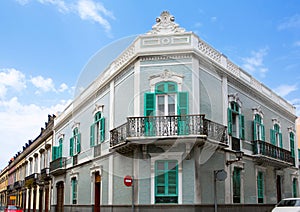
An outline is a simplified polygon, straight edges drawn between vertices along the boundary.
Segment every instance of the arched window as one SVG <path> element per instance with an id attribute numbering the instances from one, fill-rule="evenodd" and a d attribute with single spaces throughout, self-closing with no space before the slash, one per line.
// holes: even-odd
<path id="1" fill-rule="evenodd" d="M 100 111 L 98 111 L 94 116 L 94 120 L 92 125 L 90 127 L 90 146 L 94 146 L 99 144 L 105 140 L 105 119 Z"/>
<path id="2" fill-rule="evenodd" d="M 272 144 L 280 147 L 281 149 L 283 146 L 282 139 L 282 135 L 279 124 L 275 123 L 273 127 L 273 129 L 270 129 L 270 133 L 271 141 Z"/>
<path id="3" fill-rule="evenodd" d="M 255 114 L 254 120 L 253 123 L 253 140 L 256 141 L 256 140 L 265 141 L 265 128 L 263 124 L 262 116 L 258 114 Z"/>
<path id="4" fill-rule="evenodd" d="M 77 154 L 81 151 L 81 134 L 79 132 L 78 127 L 75 127 L 73 130 L 73 135 L 70 139 L 70 156 L 73 156 Z"/>

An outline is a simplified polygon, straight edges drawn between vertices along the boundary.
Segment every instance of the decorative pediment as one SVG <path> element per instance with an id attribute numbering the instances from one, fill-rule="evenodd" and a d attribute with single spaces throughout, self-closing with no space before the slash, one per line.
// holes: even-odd
<path id="1" fill-rule="evenodd" d="M 229 104 L 231 102 L 235 102 L 240 106 L 238 107 L 242 107 L 242 103 L 239 98 L 238 93 L 233 93 L 235 94 L 229 94 L 228 96 L 228 100 Z"/>
<path id="2" fill-rule="evenodd" d="M 174 16 L 172 15 L 167 11 L 163 11 L 160 16 L 156 18 L 156 24 L 151 28 L 153 29 L 146 34 L 165 34 L 180 33 L 185 32 L 185 29 L 179 27 L 179 25 L 174 22 L 175 20 Z"/>
<path id="3" fill-rule="evenodd" d="M 259 115 L 263 118 L 263 116 L 264 114 L 260 105 L 256 106 L 258 107 L 252 108 L 253 112 L 254 115 L 258 114 Z"/>
<path id="4" fill-rule="evenodd" d="M 154 90 L 155 84 L 159 82 L 165 81 L 169 81 L 176 82 L 178 87 L 178 90 L 181 91 L 182 89 L 182 84 L 184 76 L 173 72 L 168 71 L 170 70 L 165 69 L 162 73 L 153 75 L 149 77 L 150 85 L 152 93 Z"/>
<path id="5" fill-rule="evenodd" d="M 95 107 L 93 111 L 93 114 L 94 116 L 97 112 L 101 112 L 102 114 L 104 106 L 105 105 L 101 105 L 95 104 Z"/>

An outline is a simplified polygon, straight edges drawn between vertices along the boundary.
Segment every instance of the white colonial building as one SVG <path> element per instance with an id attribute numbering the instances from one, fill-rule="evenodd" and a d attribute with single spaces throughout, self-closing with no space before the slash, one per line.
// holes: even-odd
<path id="1" fill-rule="evenodd" d="M 50 167 L 53 187 L 51 205 L 52 211 L 101 211 L 130 211 L 134 202 L 134 207 L 144 211 L 153 211 L 159 209 L 166 211 L 181 211 L 185 209 L 189 211 L 212 210 L 215 197 L 220 209 L 243 207 L 243 211 L 257 210 L 262 211 L 269 209 L 282 198 L 299 195 L 298 176 L 298 154 L 296 154 L 295 125 L 295 108 L 286 101 L 229 60 L 228 58 L 203 41 L 195 34 L 179 27 L 174 21 L 174 17 L 167 12 L 162 12 L 152 29 L 147 33 L 111 46 L 96 54 L 86 67 L 79 81 L 78 94 L 74 100 L 54 121 L 52 160 Z M 134 187 L 126 187 L 123 182 L 125 176 L 131 176 L 134 180 Z M 125 43 L 124 48 L 108 61 L 109 55 Z M 82 82 L 92 76 L 88 83 Z"/>

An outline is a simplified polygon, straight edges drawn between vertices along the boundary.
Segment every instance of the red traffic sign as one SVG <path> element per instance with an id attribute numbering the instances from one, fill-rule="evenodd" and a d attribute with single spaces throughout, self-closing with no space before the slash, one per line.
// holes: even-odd
<path id="1" fill-rule="evenodd" d="M 125 186 L 129 186 L 128 187 L 132 186 L 133 181 L 132 177 L 127 175 L 127 176 L 124 177 L 124 182 Z"/>

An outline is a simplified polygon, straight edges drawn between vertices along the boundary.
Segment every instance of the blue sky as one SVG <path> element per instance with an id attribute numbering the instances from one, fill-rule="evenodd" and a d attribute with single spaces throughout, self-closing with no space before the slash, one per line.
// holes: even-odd
<path id="1" fill-rule="evenodd" d="M 188 31 L 193 31 L 201 38 L 267 86 L 296 106 L 300 105 L 300 7 L 300 1 L 296 0 L 220 0 L 216 1 L 208 0 L 171 0 L 133 1 L 97 0 L 0 0 L 0 134 L 0 169 L 5 167 L 9 159 L 19 151 L 28 140 L 36 138 L 47 119 L 47 115 L 62 111 L 73 98 L 77 80 L 82 70 L 92 56 L 102 48 L 119 39 L 130 36 L 148 32 L 155 23 L 155 19 L 162 11 L 167 10 L 175 17 L 175 22 Z M 300 107 L 297 107 L 297 115 L 300 115 Z"/>

